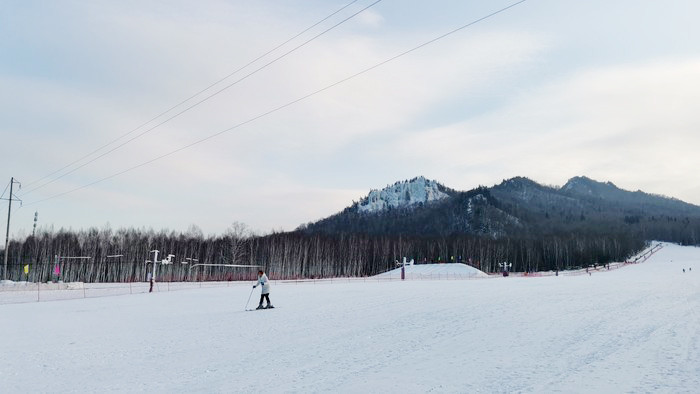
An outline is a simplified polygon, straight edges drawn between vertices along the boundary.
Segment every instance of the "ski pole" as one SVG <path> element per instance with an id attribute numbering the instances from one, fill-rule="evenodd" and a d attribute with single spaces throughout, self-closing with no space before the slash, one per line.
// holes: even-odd
<path id="1" fill-rule="evenodd" d="M 252 296 L 252 294 L 255 288 L 253 287 L 251 290 L 249 297 L 246 303 L 245 310 L 247 310 L 250 299 Z"/>

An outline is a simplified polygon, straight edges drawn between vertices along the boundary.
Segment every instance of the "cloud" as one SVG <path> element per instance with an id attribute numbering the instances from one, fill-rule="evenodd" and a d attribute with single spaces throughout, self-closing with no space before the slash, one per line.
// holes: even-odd
<path id="1" fill-rule="evenodd" d="M 433 167 L 449 168 L 448 180 L 463 186 L 516 175 L 526 175 L 547 183 L 561 184 L 570 176 L 583 174 L 604 180 L 609 180 L 631 188 L 641 188 L 660 193 L 679 190 L 679 196 L 700 203 L 700 195 L 687 193 L 671 185 L 692 182 L 688 177 L 700 163 L 694 151 L 700 141 L 695 104 L 700 86 L 700 77 L 697 73 L 700 58 L 676 59 L 672 57 L 643 64 L 611 66 L 583 71 L 514 97 L 508 105 L 493 112 L 451 125 L 417 132 L 398 144 L 401 152 Z"/>
<path id="2" fill-rule="evenodd" d="M 195 222 L 207 233 L 222 231 L 234 220 L 245 221 L 257 230 L 288 229 L 333 213 L 373 188 L 421 174 L 464 189 L 523 174 L 548 183 L 562 183 L 568 176 L 583 174 L 657 192 L 679 190 L 678 196 L 698 201 L 696 183 L 678 180 L 698 165 L 691 149 L 697 142 L 692 107 L 698 87 L 695 58 L 660 58 L 654 62 L 571 64 L 559 58 L 563 44 L 586 42 L 587 37 L 562 36 L 537 21 L 537 8 L 523 8 L 442 40 L 299 103 L 172 156 L 84 190 L 37 205 L 41 217 L 60 226 L 88 226 L 108 222 L 116 226 L 147 226 L 183 229 Z M 0 50 L 10 54 L 0 67 L 3 140 L 1 177 L 34 180 L 126 132 L 248 62 L 341 6 L 322 2 L 300 5 L 216 1 L 199 4 L 184 1 L 165 4 L 157 2 L 65 2 L 60 5 L 18 6 L 0 30 L 14 39 L 0 43 Z M 123 170 L 250 119 L 371 66 L 464 23 L 491 6 L 457 2 L 398 4 L 383 3 L 123 148 L 27 197 L 28 201 L 50 196 Z M 33 208 L 18 211 L 17 228 L 30 227 Z M 280 55 L 333 23 L 329 22 L 281 49 Z M 230 83 L 252 71 L 253 66 L 226 81 Z M 562 30 L 580 32 L 575 25 Z"/>
<path id="3" fill-rule="evenodd" d="M 358 22 L 364 25 L 376 28 L 382 25 L 385 20 L 383 16 L 378 12 L 371 9 L 369 9 L 364 12 L 358 15 Z"/>
<path id="4" fill-rule="evenodd" d="M 431 109 L 466 91 L 484 89 L 483 79 L 511 65 L 527 63 L 543 46 L 540 37 L 517 31 L 490 31 L 460 36 L 423 49 L 277 113 L 162 160 L 78 192 L 40 204 L 40 210 L 57 211 L 56 223 L 88 224 L 110 221 L 114 226 L 143 224 L 182 227 L 184 219 L 199 223 L 207 230 L 220 230 L 231 224 L 225 211 L 261 230 L 281 226 L 287 229 L 332 213 L 364 194 L 339 180 L 351 174 L 355 165 L 366 162 L 364 152 L 355 151 L 354 143 L 364 138 L 380 141 L 411 127 L 414 120 L 429 117 Z M 11 103 L 19 123 L 33 117 L 21 112 L 41 110 L 32 127 L 18 127 L 26 136 L 47 148 L 20 171 L 23 178 L 32 180 L 133 129 L 146 120 L 298 32 L 311 18 L 293 9 L 245 7 L 216 1 L 207 7 L 192 7 L 185 3 L 166 11 L 155 2 L 132 8 L 107 3 L 84 7 L 70 3 L 54 12 L 66 18 L 17 13 L 19 18 L 46 25 L 44 29 L 24 32 L 28 48 L 42 46 L 66 55 L 50 59 L 27 55 L 26 62 L 47 62 L 45 74 L 31 73 L 20 67 L 2 76 L 18 93 L 22 101 Z M 436 31 L 379 31 L 384 19 L 379 10 L 367 10 L 344 28 L 339 28 L 115 152 L 26 197 L 32 202 L 105 177 L 240 123 L 367 68 L 434 36 Z M 310 32 L 257 64 L 264 64 L 312 36 Z M 18 163 L 31 150 L 27 147 L 5 156 Z M 236 81 L 256 68 L 250 66 L 221 85 Z M 321 163 L 345 158 L 344 168 Z M 120 193 L 131 193 L 134 198 L 127 200 Z M 114 192 L 115 198 L 106 198 L 103 193 Z M 70 205 L 70 213 L 59 208 Z"/>

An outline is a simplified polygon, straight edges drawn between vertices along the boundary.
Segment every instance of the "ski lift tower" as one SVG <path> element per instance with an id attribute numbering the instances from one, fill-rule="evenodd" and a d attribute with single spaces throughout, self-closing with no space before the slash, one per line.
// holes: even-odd
<path id="1" fill-rule="evenodd" d="M 155 283 L 156 271 L 158 259 L 159 250 L 153 250 L 149 253 L 154 253 L 154 257 L 152 261 L 153 265 L 152 271 L 151 273 L 150 284 L 149 293 L 153 291 L 153 288 Z M 147 262 L 149 262 L 148 259 Z"/>
<path id="2" fill-rule="evenodd" d="M 410 266 L 414 265 L 414 259 L 412 259 L 409 261 L 408 262 L 406 257 L 403 257 L 402 263 L 401 266 L 401 280 L 405 280 L 405 269 L 406 265 L 409 265 Z"/>
<path id="3" fill-rule="evenodd" d="M 156 274 L 157 264 L 159 263 L 162 265 L 169 265 L 173 264 L 173 258 L 176 255 L 170 254 L 165 258 L 160 261 L 158 259 L 159 250 L 152 250 L 151 253 L 154 253 L 154 260 L 146 260 L 146 263 L 153 263 L 153 267 L 151 276 L 150 281 L 150 285 L 149 292 L 152 292 L 155 282 L 156 278 Z"/>
<path id="4" fill-rule="evenodd" d="M 509 276 L 509 268 L 513 267 L 512 266 L 512 263 L 502 262 L 504 263 L 499 263 L 499 267 L 503 268 L 502 269 L 502 275 L 505 277 Z"/>

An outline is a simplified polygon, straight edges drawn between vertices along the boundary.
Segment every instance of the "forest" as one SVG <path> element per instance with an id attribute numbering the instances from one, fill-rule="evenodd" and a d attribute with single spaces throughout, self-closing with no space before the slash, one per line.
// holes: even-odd
<path id="1" fill-rule="evenodd" d="M 395 262 L 405 256 L 419 263 L 433 262 L 444 263 L 463 262 L 487 272 L 497 272 L 499 262 L 512 262 L 514 271 L 560 270 L 623 260 L 645 247 L 646 240 L 643 234 L 619 233 L 606 235 L 579 233 L 533 237 L 511 237 L 498 239 L 468 235 L 441 237 L 413 237 L 363 234 L 310 234 L 298 231 L 255 236 L 237 222 L 223 235 L 206 237 L 195 229 L 183 233 L 137 229 L 91 229 L 75 231 L 42 229 L 36 235 L 10 242 L 8 272 L 10 280 L 46 281 L 119 282 L 145 281 L 153 265 L 146 262 L 153 259 L 152 250 L 160 250 L 160 258 L 172 254 L 172 264 L 157 264 L 157 281 L 249 280 L 253 278 L 258 269 L 211 266 L 194 266 L 194 263 L 257 265 L 263 267 L 272 279 L 355 277 L 374 275 L 395 267 Z M 29 270 L 28 274 L 23 273 L 26 264 Z"/>
<path id="2" fill-rule="evenodd" d="M 541 185 L 526 178 L 513 178 L 491 188 L 480 187 L 465 193 L 441 187 L 450 197 L 435 202 L 370 213 L 360 212 L 356 203 L 337 214 L 299 227 L 295 231 L 256 235 L 243 224 L 235 221 L 223 234 L 206 236 L 195 225 L 183 232 L 131 228 L 113 229 L 109 227 L 75 230 L 40 228 L 36 234 L 10 241 L 7 277 L 12 280 L 46 281 L 119 282 L 145 281 L 153 268 L 154 250 L 159 250 L 158 262 L 172 254 L 167 264 L 156 264 L 156 279 L 162 281 L 246 280 L 254 278 L 258 266 L 266 270 L 272 279 L 285 279 L 371 276 L 393 268 L 404 256 L 419 263 L 466 263 L 488 273 L 497 272 L 499 263 L 511 263 L 514 271 L 562 270 L 625 260 L 654 240 L 700 245 L 700 207 L 667 197 L 622 190 L 613 185 L 577 176 L 560 189 Z M 257 266 L 253 267 L 223 267 L 222 264 Z"/>

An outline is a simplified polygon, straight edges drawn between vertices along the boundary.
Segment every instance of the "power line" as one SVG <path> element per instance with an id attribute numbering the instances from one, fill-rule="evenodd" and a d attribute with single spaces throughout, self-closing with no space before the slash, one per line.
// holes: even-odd
<path id="1" fill-rule="evenodd" d="M 18 197 L 15 193 L 12 193 L 12 201 L 18 201 L 20 204 L 11 209 L 11 213 L 13 214 L 23 207 L 23 200 Z M 4 208 L 5 203 L 6 204 L 11 204 L 10 199 L 8 198 L 1 198 L 4 197 L 4 191 L 3 193 L 0 197 L 0 208 Z M 5 192 L 7 189 L 6 187 Z M 7 222 L 2 222 L 5 223 Z"/>
<path id="2" fill-rule="evenodd" d="M 335 15 L 359 0 L 353 0 L 334 12 L 315 23 L 294 36 L 254 59 L 232 72 L 182 101 L 164 111 L 130 131 L 107 143 L 74 161 L 47 175 L 34 181 L 27 183 L 27 186 L 37 183 L 58 173 L 109 146 L 127 136 L 133 133 L 185 103 L 196 97 L 234 75 L 283 46 Z"/>
<path id="3" fill-rule="evenodd" d="M 15 178 L 13 178 L 15 177 L 11 178 L 11 182 L 7 184 L 5 189 L 1 195 L 0 196 L 0 201 L 9 201 L 14 199 L 18 201 L 23 204 L 23 200 L 18 197 L 16 193 L 12 191 L 12 184 L 16 183 L 20 185 L 20 189 L 21 189 L 22 183 Z M 4 196 L 9 186 L 10 190 L 10 194 L 8 198 L 4 198 Z"/>
<path id="4" fill-rule="evenodd" d="M 0 194 L 0 199 L 2 199 L 4 197 L 5 193 L 7 190 L 10 184 L 8 183 L 6 186 L 6 187 L 1 195 Z"/>
<path id="5" fill-rule="evenodd" d="M 320 37 L 353 18 L 364 11 L 382 1 L 383 0 L 377 0 L 372 3 L 304 42 L 274 59 L 268 62 L 242 77 L 209 95 L 151 127 L 105 152 L 66 172 L 23 193 L 25 195 L 42 188 L 66 176 L 71 174 L 111 153 L 137 139 L 143 136 L 194 108 L 245 80 L 303 47 Z M 128 133 L 129 134 L 139 129 L 138 128 Z M 125 136 L 116 139 L 119 140 Z M 171 112 L 169 110 L 164 113 Z M 150 121 L 144 124 L 150 123 Z"/>
<path id="6" fill-rule="evenodd" d="M 176 149 L 121 171 L 82 186 L 39 200 L 24 205 L 32 205 L 69 194 L 94 185 L 147 165 L 164 158 L 199 144 L 223 134 L 231 131 L 305 100 L 373 70 L 435 42 L 445 38 L 478 23 L 508 10 L 528 0 L 521 0 L 507 6 L 459 27 L 398 54 L 372 66 L 351 75 L 315 91 L 307 94 L 285 104 L 274 108 L 247 120 Z"/>

